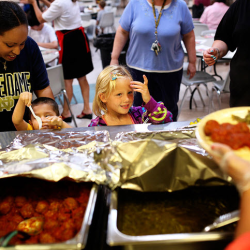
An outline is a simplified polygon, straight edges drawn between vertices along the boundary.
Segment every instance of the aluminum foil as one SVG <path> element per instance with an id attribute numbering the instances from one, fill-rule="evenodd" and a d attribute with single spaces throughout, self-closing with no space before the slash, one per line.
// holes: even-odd
<path id="1" fill-rule="evenodd" d="M 135 140 L 148 139 L 153 139 L 166 141 L 170 141 L 178 144 L 178 146 L 186 148 L 197 153 L 205 156 L 208 155 L 206 151 L 198 145 L 198 143 L 195 136 L 195 130 L 193 129 L 177 129 L 179 130 L 171 131 L 143 132 L 134 132 L 118 133 L 115 138 L 116 141 L 127 142 Z"/>
<path id="2" fill-rule="evenodd" d="M 99 151 L 107 150 L 111 147 L 111 143 L 108 131 L 101 131 L 97 132 L 89 131 L 82 132 L 52 133 L 54 132 L 31 134 L 19 134 L 8 147 L 0 152 L 0 178 L 8 177 L 17 175 L 22 176 L 32 177 L 54 181 L 58 181 L 66 177 L 74 179 L 76 181 L 95 182 L 98 184 L 104 184 L 115 183 L 119 178 L 119 171 L 118 173 L 118 177 L 113 176 L 117 173 L 113 169 L 107 170 L 103 169 L 94 159 L 94 153 L 98 154 Z M 111 170 L 113 174 L 107 174 Z"/>
<path id="3" fill-rule="evenodd" d="M 79 181 L 89 181 L 107 185 L 112 189 L 119 187 L 143 191 L 171 191 L 183 189 L 191 185 L 204 185 L 225 184 L 225 182 L 230 181 L 229 177 L 224 176 L 216 164 L 207 156 L 205 151 L 199 147 L 195 138 L 194 130 L 177 130 L 175 131 L 139 132 L 134 131 L 130 132 L 117 134 L 114 141 L 110 140 L 108 131 L 62 132 L 54 132 L 30 134 L 19 134 L 9 146 L 5 149 L 0 151 L 0 178 L 19 175 L 57 181 L 66 177 Z"/>
<path id="4" fill-rule="evenodd" d="M 228 176 L 224 175 L 214 161 L 207 157 L 196 153 L 178 145 L 176 142 L 146 139 L 124 143 L 117 146 L 117 151 L 122 158 L 123 166 L 121 170 L 121 176 L 119 185 L 123 188 L 147 192 L 156 191 L 169 191 L 169 192 L 183 189 L 193 185 L 221 185 L 228 184 L 229 179 Z"/>

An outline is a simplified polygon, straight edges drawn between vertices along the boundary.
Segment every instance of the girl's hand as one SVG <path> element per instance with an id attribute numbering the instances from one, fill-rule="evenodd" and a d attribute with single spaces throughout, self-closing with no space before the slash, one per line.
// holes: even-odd
<path id="1" fill-rule="evenodd" d="M 218 58 L 218 52 L 216 48 L 209 48 L 208 50 L 204 51 L 203 55 L 203 59 L 205 63 L 209 66 L 214 65 L 212 64 L 216 64 L 215 63 Z"/>
<path id="2" fill-rule="evenodd" d="M 22 92 L 20 95 L 19 100 L 22 101 L 24 105 L 29 107 L 30 106 L 31 106 L 32 97 L 32 93 L 28 92 Z"/>
<path id="3" fill-rule="evenodd" d="M 148 80 L 146 76 L 144 74 L 143 76 L 144 80 L 144 84 L 138 81 L 131 81 L 131 85 L 130 85 L 133 89 L 134 91 L 139 92 L 141 93 L 143 101 L 147 104 L 150 100 L 151 98 L 148 88 Z"/>

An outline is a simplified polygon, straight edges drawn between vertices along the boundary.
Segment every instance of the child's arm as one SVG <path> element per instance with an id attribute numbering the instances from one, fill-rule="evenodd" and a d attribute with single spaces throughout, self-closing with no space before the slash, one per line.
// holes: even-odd
<path id="1" fill-rule="evenodd" d="M 146 104 L 141 106 L 144 107 L 147 111 L 147 117 L 152 124 L 166 123 L 174 121 L 173 120 L 173 116 L 171 112 L 167 110 L 168 109 L 164 106 L 163 102 L 157 102 L 151 97 L 150 101 Z M 144 120 L 146 119 L 145 117 Z"/>
<path id="2" fill-rule="evenodd" d="M 60 129 L 65 128 L 71 128 L 73 127 L 67 124 L 67 123 L 62 120 L 61 116 L 57 117 L 59 116 L 52 116 L 45 118 L 49 121 L 43 121 L 43 126 L 48 126 L 48 128 Z"/>
<path id="3" fill-rule="evenodd" d="M 135 81 L 131 82 L 131 86 L 136 92 L 140 92 L 142 96 L 142 98 L 145 104 L 141 106 L 146 109 L 146 112 L 142 114 L 144 115 L 141 120 L 145 121 L 148 118 L 150 122 L 154 124 L 172 122 L 172 118 L 173 116 L 171 112 L 169 112 L 162 102 L 156 102 L 150 95 L 148 88 L 148 82 L 147 78 L 144 74 L 143 76 L 144 80 L 144 84 L 140 82 Z"/>
<path id="4" fill-rule="evenodd" d="M 25 107 L 31 105 L 32 98 L 32 94 L 28 92 L 24 92 L 22 93 L 21 93 L 18 101 L 15 107 L 12 117 L 12 121 L 17 131 L 26 130 L 27 130 L 28 124 L 27 122 L 23 120 L 23 118 L 25 111 Z"/>

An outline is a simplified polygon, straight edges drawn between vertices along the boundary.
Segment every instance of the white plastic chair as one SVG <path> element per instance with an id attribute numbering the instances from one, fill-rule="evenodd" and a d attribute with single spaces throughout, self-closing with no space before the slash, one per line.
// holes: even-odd
<path id="1" fill-rule="evenodd" d="M 83 13 L 79 14 L 81 15 L 81 20 L 83 21 L 87 21 L 91 20 L 91 14 L 89 13 Z"/>
<path id="2" fill-rule="evenodd" d="M 188 92 L 188 90 L 191 94 L 190 102 L 189 104 L 191 110 L 192 106 L 192 100 L 197 108 L 197 105 L 194 98 L 193 97 L 194 91 L 197 90 L 203 105 L 205 108 L 205 103 L 200 92 L 199 87 L 201 84 L 205 86 L 207 93 L 208 93 L 207 83 L 210 82 L 216 82 L 216 78 L 215 78 L 211 75 L 203 71 L 197 71 L 195 75 L 192 79 L 189 79 L 189 77 L 191 76 L 187 75 L 187 71 L 183 71 L 182 81 L 181 83 L 186 86 L 186 88 L 180 103 L 179 108 L 177 119 L 178 121 L 178 118 L 181 112 L 184 102 L 186 96 Z M 190 87 L 194 86 L 195 88 L 193 89 Z"/>
<path id="3" fill-rule="evenodd" d="M 201 36 L 209 36 L 214 37 L 216 32 L 216 30 L 204 30 L 201 32 Z"/>
<path id="4" fill-rule="evenodd" d="M 112 11 L 112 6 L 111 5 L 107 6 L 107 4 L 104 8 L 105 11 L 107 12 Z"/>
<path id="5" fill-rule="evenodd" d="M 70 113 L 73 119 L 76 128 L 77 126 L 77 124 L 70 105 L 65 88 L 64 83 L 63 71 L 62 66 L 61 64 L 55 66 L 47 68 L 48 77 L 50 82 L 50 86 L 52 90 L 54 97 L 59 99 L 60 103 L 62 104 L 60 97 L 63 93 L 64 98 L 66 101 L 69 108 Z"/>
<path id="6" fill-rule="evenodd" d="M 114 17 L 116 17 L 117 7 L 113 7 L 111 11 L 114 13 Z"/>
<path id="7" fill-rule="evenodd" d="M 112 12 L 104 12 L 101 18 L 100 22 L 98 26 L 102 29 L 105 30 L 107 28 L 111 28 L 112 32 L 115 32 L 116 30 L 114 24 L 114 13 Z"/>
<path id="8" fill-rule="evenodd" d="M 121 0 L 112 0 L 112 6 L 115 7 L 120 7 L 121 4 Z"/>
<path id="9" fill-rule="evenodd" d="M 200 23 L 193 23 L 194 25 L 194 32 L 196 37 L 199 36 L 201 36 L 202 31 L 209 30 L 208 26 L 206 24 Z"/>
<path id="10" fill-rule="evenodd" d="M 226 76 L 225 80 L 217 81 L 213 82 L 213 85 L 215 86 L 212 87 L 209 99 L 209 108 L 208 112 L 210 113 L 213 105 L 213 93 L 215 92 L 216 94 L 219 106 L 219 109 L 221 109 L 221 94 L 228 93 L 230 93 L 230 87 L 229 89 L 230 81 L 230 71 L 229 71 Z"/>
<path id="11" fill-rule="evenodd" d="M 90 26 L 89 26 L 85 29 L 85 33 L 87 34 L 89 40 L 92 41 L 93 41 L 93 40 L 96 36 L 96 31 L 95 33 L 96 29 L 96 20 L 92 19 L 88 22 L 90 22 Z"/>

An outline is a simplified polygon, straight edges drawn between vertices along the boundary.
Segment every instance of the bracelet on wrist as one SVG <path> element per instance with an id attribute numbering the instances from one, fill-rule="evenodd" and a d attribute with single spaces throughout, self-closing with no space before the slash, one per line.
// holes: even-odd
<path id="1" fill-rule="evenodd" d="M 218 48 L 214 48 L 217 52 L 217 60 L 220 59 L 220 50 Z"/>

